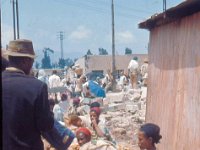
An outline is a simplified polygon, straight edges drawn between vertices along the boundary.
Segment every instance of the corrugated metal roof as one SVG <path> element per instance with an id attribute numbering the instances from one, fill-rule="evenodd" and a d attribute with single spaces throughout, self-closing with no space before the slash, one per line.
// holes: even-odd
<path id="1" fill-rule="evenodd" d="M 166 24 L 179 19 L 183 17 L 188 16 L 200 11 L 200 0 L 189 0 L 191 1 L 186 1 L 176 6 L 171 8 L 160 14 L 151 16 L 151 18 L 146 20 L 147 21 L 142 22 L 139 24 L 139 28 L 146 29 L 151 29 L 157 26 L 159 26 L 163 24 Z"/>

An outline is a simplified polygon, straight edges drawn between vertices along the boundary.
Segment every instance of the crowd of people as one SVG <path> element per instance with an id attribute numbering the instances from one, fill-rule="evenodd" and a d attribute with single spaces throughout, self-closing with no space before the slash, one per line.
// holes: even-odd
<path id="1" fill-rule="evenodd" d="M 32 41 L 26 40 L 14 40 L 9 43 L 6 53 L 8 60 L 2 57 L 2 96 L 3 118 L 3 150 L 9 150 L 13 149 L 18 150 L 25 149 L 40 150 L 58 149 L 81 150 L 114 150 L 118 148 L 115 140 L 106 126 L 105 119 L 101 116 L 106 98 L 106 93 L 112 89 L 113 82 L 115 80 L 110 70 L 107 70 L 107 73 L 103 79 L 98 78 L 94 81 L 87 78 L 83 73 L 82 69 L 78 64 L 68 69 L 68 73 L 62 79 L 56 70 L 52 70 L 52 75 L 48 76 L 43 69 L 39 70 L 36 77 L 31 71 L 34 60 L 36 56 L 33 47 Z M 136 88 L 141 84 L 146 86 L 148 76 L 147 72 L 148 64 L 148 60 L 144 59 L 144 63 L 140 68 L 139 66 L 137 57 L 134 57 L 130 62 L 128 66 L 128 73 L 122 72 L 119 79 L 118 84 L 119 89 L 123 91 L 130 83 L 132 88 Z M 138 145 L 141 149 L 152 150 L 156 150 L 155 144 L 157 144 L 161 138 L 159 125 L 151 123 L 145 123 L 138 131 Z"/>

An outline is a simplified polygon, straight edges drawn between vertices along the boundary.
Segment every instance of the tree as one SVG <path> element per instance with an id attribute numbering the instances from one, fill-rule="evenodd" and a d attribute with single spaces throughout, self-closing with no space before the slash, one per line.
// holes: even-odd
<path id="1" fill-rule="evenodd" d="M 60 68 L 64 68 L 66 64 L 64 59 L 62 58 L 60 58 L 58 63 L 59 67 Z"/>
<path id="2" fill-rule="evenodd" d="M 39 69 L 40 64 L 36 61 L 35 66 L 36 69 Z"/>
<path id="3" fill-rule="evenodd" d="M 42 61 L 42 68 L 47 69 L 48 69 L 52 68 L 51 64 L 51 60 L 49 56 L 47 56 L 43 58 Z"/>
<path id="4" fill-rule="evenodd" d="M 125 51 L 125 55 L 127 55 L 132 54 L 132 50 L 130 48 L 126 48 Z"/>
<path id="5" fill-rule="evenodd" d="M 49 48 L 44 48 L 43 50 L 44 56 L 42 60 L 42 67 L 40 68 L 48 69 L 52 68 L 51 64 L 51 60 L 49 55 L 49 51 L 50 53 L 54 53 L 54 51 Z"/>
<path id="6" fill-rule="evenodd" d="M 103 48 L 99 48 L 99 55 L 108 55 L 108 54 L 107 50 Z"/>
<path id="7" fill-rule="evenodd" d="M 92 54 L 90 49 L 89 48 L 86 54 L 87 55 L 94 55 Z"/>
<path id="8" fill-rule="evenodd" d="M 74 64 L 78 59 L 79 58 L 74 58 Z"/>
<path id="9" fill-rule="evenodd" d="M 65 60 L 65 64 L 66 66 L 70 66 L 74 63 L 72 59 L 68 58 L 66 59 Z"/>

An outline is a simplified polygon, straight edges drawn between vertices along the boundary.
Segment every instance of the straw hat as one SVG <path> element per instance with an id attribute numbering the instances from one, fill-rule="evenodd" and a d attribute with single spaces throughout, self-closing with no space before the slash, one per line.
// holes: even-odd
<path id="1" fill-rule="evenodd" d="M 148 63 L 148 58 L 144 58 L 144 63 Z"/>
<path id="2" fill-rule="evenodd" d="M 79 64 L 75 64 L 76 69 L 77 67 L 81 67 L 80 66 Z"/>
<path id="3" fill-rule="evenodd" d="M 14 40 L 9 42 L 8 49 L 6 52 L 6 55 L 10 56 L 21 57 L 29 57 L 34 59 L 36 56 L 33 48 L 32 41 L 24 39 L 17 39 L 19 40 Z"/>

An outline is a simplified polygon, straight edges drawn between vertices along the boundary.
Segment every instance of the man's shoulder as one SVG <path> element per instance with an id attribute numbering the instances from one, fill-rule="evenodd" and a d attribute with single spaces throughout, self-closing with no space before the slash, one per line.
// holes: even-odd
<path id="1" fill-rule="evenodd" d="M 8 86 L 12 86 L 14 88 L 18 87 L 22 87 L 22 85 L 25 89 L 29 90 L 27 89 L 31 89 L 38 90 L 42 88 L 40 87 L 44 87 L 46 83 L 45 83 L 34 77 L 22 74 L 10 74 L 9 76 L 5 76 L 6 74 L 2 77 L 3 84 L 4 83 L 5 87 Z"/>
<path id="2" fill-rule="evenodd" d="M 34 77 L 27 76 L 26 79 L 22 79 L 26 81 L 26 83 L 32 86 L 37 86 L 38 88 L 46 85 L 46 86 L 48 85 L 44 82 Z"/>

